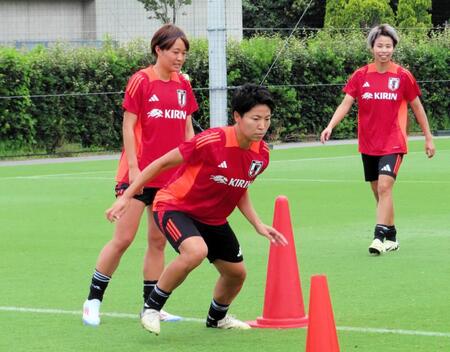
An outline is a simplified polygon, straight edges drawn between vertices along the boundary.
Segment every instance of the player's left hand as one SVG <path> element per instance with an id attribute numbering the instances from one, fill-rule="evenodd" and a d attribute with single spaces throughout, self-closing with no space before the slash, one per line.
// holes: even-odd
<path id="1" fill-rule="evenodd" d="M 264 224 L 261 224 L 261 225 L 257 227 L 257 232 L 266 237 L 273 243 L 277 245 L 279 245 L 286 246 L 288 243 L 287 239 L 278 231 L 272 227 Z"/>

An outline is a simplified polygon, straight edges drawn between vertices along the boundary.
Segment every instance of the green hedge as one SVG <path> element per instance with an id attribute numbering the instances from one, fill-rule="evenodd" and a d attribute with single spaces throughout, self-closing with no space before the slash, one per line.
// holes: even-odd
<path id="1" fill-rule="evenodd" d="M 111 149 L 119 148 L 121 144 L 122 92 L 130 75 L 139 69 L 150 64 L 152 60 L 147 41 L 137 41 L 118 48 L 106 43 L 102 49 L 65 47 L 61 45 L 51 49 L 37 48 L 28 52 L 22 52 L 7 48 L 0 48 L 0 140 L 3 147 L 43 149 L 51 153 L 63 144 L 76 143 L 88 148 L 97 147 Z M 341 88 L 353 71 L 371 60 L 370 52 L 366 48 L 364 34 L 330 35 L 322 32 L 313 37 L 300 39 L 292 38 L 284 50 L 284 40 L 276 36 L 252 38 L 241 42 L 230 42 L 227 49 L 228 85 L 232 87 L 248 82 L 260 83 L 278 54 L 283 52 L 263 83 L 269 85 L 278 102 L 269 136 L 271 140 L 296 141 L 308 136 L 317 136 L 327 123 L 343 96 Z M 432 129 L 450 129 L 449 102 L 450 33 L 448 30 L 425 38 L 403 37 L 396 51 L 395 60 L 412 71 L 421 84 L 424 105 L 427 111 Z M 190 75 L 200 107 L 194 118 L 205 128 L 209 126 L 208 75 L 208 49 L 206 40 L 192 40 L 190 54 L 183 70 Z M 356 107 L 349 116 L 334 131 L 334 138 L 355 137 L 356 123 Z M 409 128 L 416 131 L 419 127 L 413 122 Z"/>

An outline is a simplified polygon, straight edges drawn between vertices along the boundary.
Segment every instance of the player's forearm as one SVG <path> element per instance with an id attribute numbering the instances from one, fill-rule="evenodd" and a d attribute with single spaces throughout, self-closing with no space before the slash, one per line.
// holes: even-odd
<path id="1" fill-rule="evenodd" d="M 195 133 L 194 132 L 192 121 L 192 117 L 190 114 L 187 118 L 186 126 L 185 139 L 187 141 L 194 137 Z"/>
<path id="2" fill-rule="evenodd" d="M 327 127 L 333 129 L 337 125 L 338 125 L 341 120 L 346 116 L 350 109 L 353 102 L 353 100 L 351 103 L 345 99 L 344 99 L 341 104 L 337 107 Z"/>
<path id="3" fill-rule="evenodd" d="M 125 110 L 123 121 L 122 129 L 124 149 L 129 169 L 137 168 L 138 164 L 136 152 L 134 128 L 137 120 L 137 116 Z"/>
<path id="4" fill-rule="evenodd" d="M 124 193 L 123 196 L 130 198 L 136 194 L 139 190 L 143 188 L 145 184 L 151 181 L 161 173 L 166 170 L 176 166 L 182 163 L 183 159 L 181 154 L 178 148 L 175 148 L 167 153 L 161 157 L 155 160 L 146 167 L 142 171 Z"/>
<path id="5" fill-rule="evenodd" d="M 342 104 L 340 105 L 339 105 L 333 115 L 333 116 L 327 126 L 328 127 L 332 129 L 336 127 L 344 118 L 347 114 L 349 110 L 349 108 L 348 108 Z"/>
<path id="6" fill-rule="evenodd" d="M 424 135 L 427 140 L 431 140 L 432 136 L 428 121 L 425 110 L 424 109 L 418 97 L 417 97 L 410 104 L 417 121 Z"/>
<path id="7" fill-rule="evenodd" d="M 260 219 L 253 206 L 249 196 L 248 191 L 245 191 L 247 192 L 243 195 L 238 203 L 238 207 L 241 212 L 250 223 L 256 228 L 257 226 L 262 224 L 261 220 Z"/>

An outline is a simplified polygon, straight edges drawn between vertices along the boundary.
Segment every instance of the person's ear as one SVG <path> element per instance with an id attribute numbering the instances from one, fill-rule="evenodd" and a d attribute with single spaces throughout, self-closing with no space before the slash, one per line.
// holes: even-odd
<path id="1" fill-rule="evenodd" d="M 236 111 L 234 111 L 233 114 L 234 121 L 237 122 L 242 118 L 240 114 Z"/>

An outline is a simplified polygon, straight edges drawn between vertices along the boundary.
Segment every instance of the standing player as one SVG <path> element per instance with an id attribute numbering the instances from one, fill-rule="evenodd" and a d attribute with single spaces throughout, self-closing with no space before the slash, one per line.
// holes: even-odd
<path id="1" fill-rule="evenodd" d="M 154 65 L 139 71 L 132 76 L 127 85 L 123 107 L 125 111 L 123 119 L 123 142 L 124 146 L 116 178 L 116 197 L 120 197 L 125 190 L 132 184 L 147 165 L 178 145 L 194 136 L 191 115 L 198 107 L 189 82 L 179 73 L 186 57 L 186 53 L 189 49 L 189 43 L 183 31 L 171 24 L 162 26 L 154 35 L 151 42 L 152 53 L 157 59 Z M 164 268 L 164 251 L 166 240 L 154 223 L 151 207 L 156 191 L 164 185 L 176 170 L 168 170 L 152 180 L 141 185 L 131 201 L 126 213 L 116 224 L 113 238 L 104 247 L 99 255 L 91 282 L 89 295 L 83 306 L 83 323 L 95 326 L 100 323 L 99 308 L 109 281 L 117 267 L 123 254 L 135 238 L 142 214 L 147 206 L 148 228 L 148 247 L 145 255 L 143 272 L 144 278 L 144 302 L 148 298 Z M 180 317 L 172 316 L 165 312 L 161 312 L 161 319 L 166 320 L 175 320 Z"/>
<path id="2" fill-rule="evenodd" d="M 374 58 L 374 62 L 356 70 L 351 77 L 343 90 L 346 94 L 342 102 L 338 107 L 328 125 L 321 133 L 322 144 L 329 139 L 333 128 L 346 116 L 356 98 L 358 105 L 358 131 L 359 149 L 361 153 L 366 181 L 370 182 L 377 204 L 376 224 L 374 234 L 374 238 L 368 250 L 372 254 L 378 255 L 384 252 L 394 251 L 399 248 L 394 221 L 394 212 L 392 190 L 403 157 L 407 152 L 407 104 L 409 103 L 420 126 L 425 136 L 425 153 L 430 159 L 436 153 L 426 114 L 419 98 L 420 91 L 415 79 L 409 71 L 391 61 L 395 47 L 399 40 L 396 31 L 390 25 L 385 24 L 374 27 L 369 34 L 367 40 Z"/>
<path id="3" fill-rule="evenodd" d="M 235 125 L 221 128 L 212 128 L 196 136 L 149 165 L 106 213 L 107 217 L 110 221 L 119 221 L 125 216 L 133 196 L 142 185 L 158 176 L 162 172 L 174 166 L 182 164 L 177 173 L 166 186 L 157 193 L 153 206 L 155 220 L 173 247 L 180 254 L 165 269 L 144 307 L 141 322 L 145 329 L 156 334 L 160 332 L 160 311 L 171 294 L 206 257 L 214 264 L 219 273 L 219 278 L 215 287 L 206 322 L 207 327 L 227 329 L 250 329 L 249 325 L 226 314 L 230 305 L 239 292 L 245 279 L 246 273 L 238 240 L 227 222 L 227 218 L 237 206 L 258 233 L 266 237 L 274 243 L 283 245 L 287 243 L 283 235 L 273 228 L 262 223 L 252 205 L 247 189 L 257 176 L 263 172 L 268 165 L 269 159 L 269 148 L 262 140 L 269 127 L 271 115 L 274 103 L 267 89 L 256 85 L 244 85 L 236 91 L 232 101 L 232 108 Z"/>

